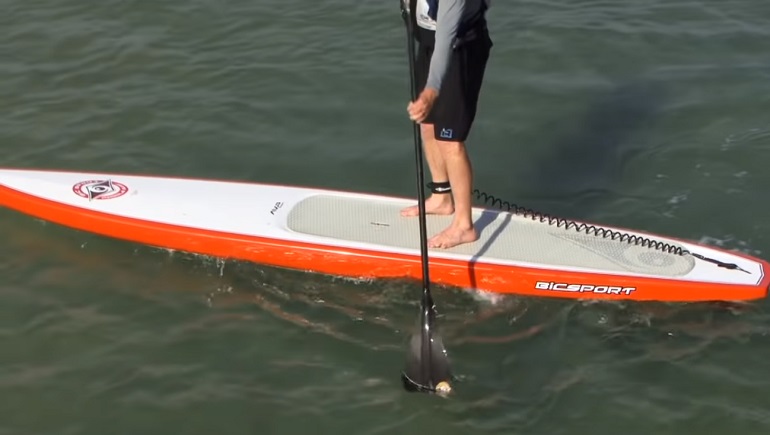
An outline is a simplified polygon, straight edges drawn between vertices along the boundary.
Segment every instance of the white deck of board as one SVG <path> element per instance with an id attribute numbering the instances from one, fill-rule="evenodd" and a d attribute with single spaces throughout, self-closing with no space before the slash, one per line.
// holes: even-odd
<path id="1" fill-rule="evenodd" d="M 414 204 L 414 200 L 351 192 L 332 191 L 312 188 L 228 181 L 119 174 L 34 170 L 0 169 L 0 184 L 32 196 L 83 209 L 152 222 L 279 240 L 315 244 L 325 249 L 346 248 L 420 256 L 419 222 L 417 218 L 400 217 L 399 209 Z M 660 235 L 652 236 L 624 229 L 615 230 L 675 245 L 726 262 L 734 262 L 747 272 L 728 270 L 686 255 L 677 255 L 623 241 L 613 240 L 503 212 L 475 209 L 474 220 L 481 233 L 480 241 L 450 249 L 431 249 L 431 257 L 538 268 L 542 270 L 555 269 L 591 273 L 616 273 L 631 276 L 652 276 L 674 279 L 756 285 L 764 276 L 762 264 L 749 258 L 739 257 L 726 250 L 677 241 Z M 81 181 L 108 179 L 125 184 L 129 190 L 125 195 L 115 199 L 90 201 L 73 193 L 73 185 Z M 450 223 L 449 216 L 428 216 L 428 234 L 435 234 Z"/>

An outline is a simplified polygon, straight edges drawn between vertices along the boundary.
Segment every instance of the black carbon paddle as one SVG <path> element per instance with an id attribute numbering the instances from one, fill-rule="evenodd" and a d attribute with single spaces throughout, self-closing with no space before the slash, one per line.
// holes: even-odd
<path id="1" fill-rule="evenodd" d="M 423 164 L 419 124 L 413 121 L 413 126 L 417 176 L 423 284 L 420 315 L 418 322 L 418 331 L 414 332 L 409 342 L 406 365 L 401 377 L 406 391 L 446 394 L 451 391 L 451 373 L 449 361 L 442 339 L 435 329 L 435 307 L 430 290 L 425 206 Z M 409 0 L 399 0 L 402 16 L 406 24 L 411 92 L 412 102 L 417 98 L 415 79 L 415 57 L 413 20 L 404 2 Z M 415 1 L 411 1 L 410 9 L 414 10 Z"/>

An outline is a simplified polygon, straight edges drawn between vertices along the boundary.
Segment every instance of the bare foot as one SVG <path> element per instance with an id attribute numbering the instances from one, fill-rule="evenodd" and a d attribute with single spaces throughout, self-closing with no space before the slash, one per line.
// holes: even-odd
<path id="1" fill-rule="evenodd" d="M 465 243 L 475 242 L 478 238 L 478 235 L 474 227 L 468 228 L 464 228 L 451 226 L 440 233 L 431 238 L 428 242 L 428 247 L 446 249 Z"/>
<path id="2" fill-rule="evenodd" d="M 450 196 L 444 195 L 433 195 L 425 201 L 425 208 L 426 214 L 449 215 L 454 212 L 454 206 Z M 419 216 L 419 205 L 414 205 L 401 210 L 401 216 L 410 217 Z"/>

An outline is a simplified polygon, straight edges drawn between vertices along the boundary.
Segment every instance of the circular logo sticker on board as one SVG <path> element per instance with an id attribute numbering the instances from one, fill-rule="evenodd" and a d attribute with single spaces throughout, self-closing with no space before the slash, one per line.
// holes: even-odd
<path id="1" fill-rule="evenodd" d="M 73 187 L 73 192 L 78 195 L 89 200 L 106 200 L 116 198 L 124 195 L 128 191 L 128 187 L 121 183 L 110 180 L 88 180 L 77 183 Z"/>

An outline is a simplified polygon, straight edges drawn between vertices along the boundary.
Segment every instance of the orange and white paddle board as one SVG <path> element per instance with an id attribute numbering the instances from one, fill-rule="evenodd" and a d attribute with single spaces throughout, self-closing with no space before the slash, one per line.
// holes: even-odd
<path id="1" fill-rule="evenodd" d="M 83 231 L 152 246 L 217 257 L 244 260 L 262 264 L 354 278 L 422 278 L 418 218 L 400 216 L 399 209 L 415 203 L 414 199 L 302 187 L 215 180 L 105 173 L 15 169 L 0 169 L 0 205 L 41 219 Z M 770 284 L 767 262 L 747 255 L 657 235 L 500 210 L 474 208 L 473 216 L 481 237 L 476 242 L 449 249 L 430 249 L 429 256 L 431 282 L 493 293 L 600 300 L 737 301 L 765 298 Z M 427 216 L 429 236 L 448 226 L 451 216 Z"/>

